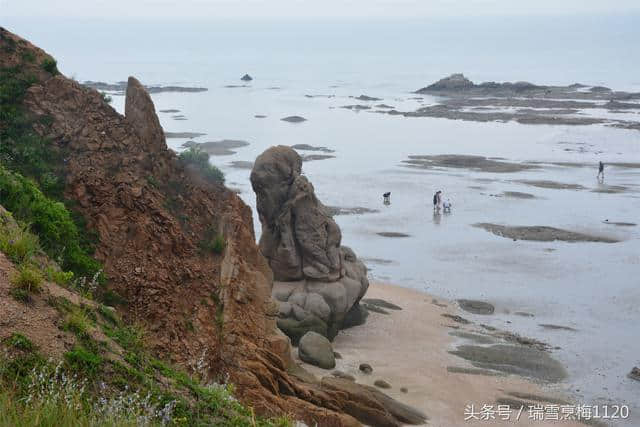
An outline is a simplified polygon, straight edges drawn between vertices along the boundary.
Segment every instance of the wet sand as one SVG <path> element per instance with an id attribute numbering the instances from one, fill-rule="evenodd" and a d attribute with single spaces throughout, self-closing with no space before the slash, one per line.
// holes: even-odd
<path id="1" fill-rule="evenodd" d="M 378 380 L 384 380 L 392 386 L 383 392 L 426 413 L 430 419 L 427 425 L 436 426 L 498 425 L 544 426 L 549 425 L 584 426 L 576 421 L 555 422 L 530 420 L 526 408 L 519 421 L 514 421 L 518 402 L 545 404 L 541 401 L 568 401 L 567 396 L 520 377 L 490 370 L 476 368 L 468 362 L 449 353 L 454 347 L 455 340 L 464 340 L 469 333 L 460 334 L 463 328 L 471 330 L 475 326 L 464 326 L 444 318 L 441 314 L 458 313 L 455 304 L 450 302 L 435 304 L 433 298 L 428 294 L 391 285 L 375 283 L 371 285 L 367 293 L 367 298 L 378 298 L 400 306 L 403 310 L 389 310 L 388 314 L 370 313 L 366 324 L 345 330 L 339 333 L 334 342 L 334 350 L 340 353 L 341 358 L 336 360 L 336 369 L 354 377 L 358 383 L 372 385 Z M 514 409 L 510 422 L 498 419 L 489 421 L 465 420 L 465 407 L 472 403 L 476 409 L 484 404 L 497 406 L 499 402 L 512 405 Z M 304 364 L 304 367 L 319 377 L 330 375 L 330 371 Z M 359 371 L 360 363 L 369 363 L 374 370 L 370 375 Z M 463 337 L 453 337 L 448 333 L 454 330 Z"/>

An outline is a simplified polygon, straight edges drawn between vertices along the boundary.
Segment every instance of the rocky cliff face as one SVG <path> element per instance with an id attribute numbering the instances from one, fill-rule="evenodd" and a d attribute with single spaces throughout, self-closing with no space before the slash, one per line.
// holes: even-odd
<path id="1" fill-rule="evenodd" d="M 348 247 L 341 246 L 341 232 L 325 206 L 317 199 L 312 184 L 301 174 L 302 159 L 292 148 L 278 145 L 267 150 L 256 159 L 251 175 L 251 182 L 257 198 L 257 207 L 262 227 L 260 250 L 269 262 L 275 278 L 273 296 L 279 303 L 279 316 L 278 325 L 296 343 L 309 329 L 333 339 L 338 330 L 344 326 L 345 317 L 350 313 L 355 313 L 354 317 L 362 317 L 358 304 L 368 288 L 365 266 Z"/>
<path id="2" fill-rule="evenodd" d="M 289 340 L 276 329 L 277 308 L 270 298 L 272 287 L 272 271 L 256 245 L 250 208 L 236 195 L 221 185 L 204 180 L 195 170 L 185 168 L 173 152 L 168 150 L 150 97 L 135 78 L 130 78 L 126 101 L 126 117 L 119 114 L 105 102 L 99 93 L 61 75 L 41 71 L 41 59 L 50 57 L 26 41 L 0 28 L 0 68 L 19 67 L 36 77 L 22 104 L 34 118 L 34 130 L 50 139 L 51 147 L 63 161 L 56 167 L 64 178 L 64 197 L 74 203 L 78 212 L 87 222 L 87 228 L 99 235 L 95 255 L 103 264 L 108 280 L 108 290 L 122 298 L 117 308 L 124 316 L 143 325 L 150 348 L 162 358 L 215 379 L 229 378 L 236 386 L 237 396 L 261 414 L 274 415 L 289 414 L 312 425 L 342 426 L 359 424 L 349 413 L 361 420 L 377 417 L 381 425 L 399 425 L 399 419 L 381 403 L 348 398 L 334 386 L 326 387 L 318 382 L 304 383 L 286 373 L 292 365 Z M 221 254 L 210 250 L 210 238 L 224 237 L 225 247 Z M 323 270 L 326 277 L 334 277 L 337 271 L 334 257 L 330 268 Z M 20 61 L 25 57 L 36 57 L 33 66 Z"/>

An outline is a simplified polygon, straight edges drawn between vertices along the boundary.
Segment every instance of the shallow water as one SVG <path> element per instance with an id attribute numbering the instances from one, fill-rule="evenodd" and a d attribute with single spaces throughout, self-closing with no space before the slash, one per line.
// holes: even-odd
<path id="1" fill-rule="evenodd" d="M 419 25 L 373 27 L 340 25 L 292 39 L 285 30 L 269 32 L 258 26 L 247 34 L 226 28 L 194 26 L 180 32 L 144 24 L 141 28 L 123 25 L 108 35 L 97 27 L 85 32 L 87 24 L 61 25 L 58 31 L 16 22 L 17 27 L 58 57 L 62 70 L 81 79 L 119 81 L 134 73 L 145 83 L 207 86 L 208 93 L 154 93 L 155 110 L 179 109 L 180 113 L 158 113 L 164 129 L 171 132 L 204 132 L 197 142 L 231 139 L 250 142 L 232 155 L 211 158 L 225 172 L 228 186 L 242 190 L 240 196 L 255 209 L 255 198 L 248 179 L 250 170 L 230 167 L 231 161 L 251 161 L 270 145 L 306 144 L 334 149 L 336 158 L 305 163 L 303 169 L 326 206 L 378 208 L 378 213 L 336 216 L 345 245 L 352 247 L 360 257 L 370 259 L 371 277 L 451 298 L 485 299 L 497 307 L 492 316 L 465 314 L 468 318 L 548 342 L 571 373 L 567 386 L 581 403 L 624 402 L 632 406 L 630 425 L 640 424 L 639 384 L 625 377 L 632 367 L 640 364 L 640 343 L 637 332 L 640 319 L 640 227 L 618 227 L 602 221 L 640 223 L 640 169 L 607 166 L 605 184 L 628 187 L 621 193 L 597 193 L 596 162 L 640 162 L 640 132 L 597 125 L 585 126 L 522 125 L 515 123 L 482 123 L 430 118 L 410 118 L 342 109 L 341 105 L 385 103 L 405 112 L 437 102 L 437 98 L 410 93 L 451 72 L 463 70 L 478 80 L 532 80 L 538 83 L 568 84 L 578 81 L 629 90 L 640 88 L 635 72 L 637 57 L 619 54 L 620 42 L 638 37 L 638 27 L 619 26 L 608 40 L 606 26 L 600 26 L 588 53 L 576 48 L 576 39 L 560 40 L 553 53 L 541 52 L 533 64 L 528 46 L 538 46 L 541 40 L 516 40 L 502 52 L 479 50 L 465 43 L 474 36 L 445 33 L 442 39 L 428 39 L 439 27 L 422 29 Z M 585 162 L 586 167 L 547 166 L 515 173 L 489 173 L 456 168 L 414 169 L 402 165 L 409 155 L 472 154 L 524 162 Z M 478 221 L 508 225 L 544 225 L 621 239 L 616 244 L 512 241 L 471 226 Z M 453 204 L 451 215 L 433 215 L 431 197 L 440 188 Z M 517 181 L 544 180 L 583 185 L 585 190 L 543 189 Z M 417 51 L 401 41 L 422 33 L 420 51 L 429 55 L 410 55 Z M 535 194 L 535 199 L 494 197 L 508 190 Z M 248 87 L 230 88 L 246 71 L 256 78 Z M 289 115 L 303 115 L 308 121 L 296 124 L 279 120 Z M 542 329 L 539 323 L 573 327 L 576 331 Z M 364 102 L 351 98 L 362 94 L 379 97 L 382 101 Z M 169 146 L 178 151 L 187 139 L 167 139 Z M 379 236 L 379 232 L 402 232 L 411 237 L 393 238 Z M 124 97 L 113 96 L 113 107 L 123 112 Z M 638 111 L 631 114 L 604 113 L 616 118 L 638 117 Z M 391 191 L 391 205 L 382 205 L 382 193 Z M 535 317 L 513 315 L 517 311 L 532 313 Z M 601 110 L 585 110 L 583 114 L 602 114 Z M 184 115 L 187 120 L 173 120 L 175 114 Z M 306 98 L 305 94 L 336 96 Z M 254 214 L 255 230 L 261 230 Z M 495 31 L 502 41 L 504 32 Z"/>

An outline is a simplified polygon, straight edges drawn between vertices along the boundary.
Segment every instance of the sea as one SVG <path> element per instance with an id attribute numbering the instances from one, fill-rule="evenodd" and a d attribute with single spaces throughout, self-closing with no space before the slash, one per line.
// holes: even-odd
<path id="1" fill-rule="evenodd" d="M 417 96 L 412 92 L 452 73 L 463 73 L 473 81 L 527 81 L 539 84 L 606 86 L 617 90 L 640 91 L 640 15 L 598 15 L 389 19 L 234 19 L 162 20 L 119 18 L 89 20 L 1 18 L 0 24 L 44 48 L 57 59 L 61 72 L 80 81 L 119 82 L 133 75 L 146 84 L 208 87 L 208 91 L 196 93 L 159 93 L 152 96 L 157 110 L 176 109 L 187 120 L 176 120 L 173 113 L 158 113 L 165 131 L 205 133 L 194 141 L 243 140 L 250 144 L 229 155 L 210 158 L 225 174 L 226 181 L 253 210 L 256 235 L 261 234 L 248 169 L 234 168 L 233 161 L 251 161 L 269 146 L 303 144 L 330 148 L 334 158 L 305 162 L 302 169 L 326 206 L 369 208 L 376 212 L 336 216 L 345 244 L 369 265 L 371 279 L 425 291 L 441 299 L 480 299 L 496 306 L 495 315 L 463 314 L 471 320 L 544 341 L 569 371 L 568 381 L 553 388 L 569 393 L 579 404 L 629 404 L 631 416 L 613 425 L 640 425 L 640 383 L 626 376 L 634 366 L 640 366 L 640 226 L 613 226 L 611 222 L 640 223 L 640 167 L 605 167 L 605 183 L 619 190 L 605 193 L 596 178 L 598 161 L 640 163 L 640 131 L 613 128 L 605 125 L 560 126 L 401 117 L 340 108 L 344 105 L 385 103 L 405 112 L 439 101 L 433 96 Z M 513 173 L 493 173 L 461 168 L 418 169 L 405 167 L 409 155 L 461 154 L 503 158 L 511 162 L 544 162 L 544 167 Z M 502 238 L 472 225 L 482 222 L 526 226 L 548 226 L 611 237 L 620 243 L 536 242 Z M 454 205 L 450 214 L 435 216 L 430 202 L 437 189 Z M 543 180 L 582 185 L 582 190 L 543 188 L 523 184 L 522 180 Z M 504 197 L 504 191 L 527 192 L 535 198 L 519 199 Z M 187 139 L 167 139 L 169 147 L 180 152 Z M 114 109 L 124 112 L 124 96 L 112 94 Z M 302 123 L 288 123 L 280 119 L 295 114 L 308 119 Z M 372 103 L 353 99 L 361 94 L 382 99 Z M 625 115 L 628 120 L 640 120 L 640 108 Z M 255 79 L 246 85 L 239 80 L 246 72 Z M 382 193 L 391 191 L 391 204 L 383 204 Z M 383 232 L 404 233 L 406 237 L 382 237 Z M 581 167 L 562 166 L 562 162 L 580 163 Z M 545 324 L 569 328 L 550 329 Z"/>

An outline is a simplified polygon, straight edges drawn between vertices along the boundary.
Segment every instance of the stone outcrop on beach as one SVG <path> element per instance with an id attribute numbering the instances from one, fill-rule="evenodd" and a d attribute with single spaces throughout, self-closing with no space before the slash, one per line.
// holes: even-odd
<path id="1" fill-rule="evenodd" d="M 301 174 L 302 159 L 292 148 L 284 146 L 276 146 L 268 149 L 256 159 L 251 175 L 251 182 L 257 197 L 257 208 L 262 226 L 262 234 L 259 245 L 274 274 L 273 298 L 279 302 L 279 327 L 296 342 L 309 330 L 315 331 L 332 340 L 350 312 L 359 311 L 358 303 L 368 288 L 366 268 L 350 248 L 341 246 L 341 232 L 324 205 L 316 197 L 312 184 Z"/>
<path id="2" fill-rule="evenodd" d="M 243 81 L 247 81 L 245 82 L 252 81 L 253 79 L 249 74 L 245 74 L 241 79 Z"/>
<path id="3" fill-rule="evenodd" d="M 336 366 L 335 357 L 331 344 L 327 339 L 327 338 L 315 332 L 311 331 L 305 334 L 299 342 L 298 353 L 301 360 L 305 362 L 319 367 L 325 369 L 332 369 Z"/>

